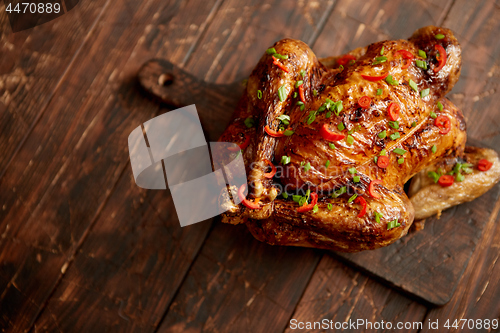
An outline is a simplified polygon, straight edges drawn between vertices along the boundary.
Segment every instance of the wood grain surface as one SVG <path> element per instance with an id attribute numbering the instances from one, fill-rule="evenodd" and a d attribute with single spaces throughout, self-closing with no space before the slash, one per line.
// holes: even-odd
<path id="1" fill-rule="evenodd" d="M 141 65 L 151 58 L 164 58 L 199 79 L 220 84 L 242 80 L 248 75 L 262 53 L 271 43 L 286 36 L 305 40 L 319 56 L 329 56 L 382 39 L 408 37 L 414 29 L 430 24 L 441 24 L 454 30 L 464 50 L 462 77 L 449 96 L 467 115 L 469 136 L 496 148 L 500 144 L 498 107 L 500 7 L 495 1 L 360 1 L 356 0 L 286 1 L 197 0 L 185 1 L 96 0 L 83 2 L 62 17 L 33 29 L 12 34 L 1 5 L 2 55 L 0 62 L 0 153 L 0 328 L 6 332 L 199 332 L 270 332 L 289 331 L 290 318 L 306 321 L 364 319 L 395 322 L 458 319 L 498 319 L 500 315 L 500 286 L 498 282 L 500 247 L 498 216 L 500 202 L 493 192 L 480 199 L 487 210 L 474 217 L 485 228 L 452 299 L 443 307 L 433 307 L 415 300 L 342 263 L 328 252 L 308 249 L 272 247 L 255 241 L 245 229 L 209 221 L 180 229 L 168 191 L 144 191 L 134 184 L 128 160 L 127 135 L 141 123 L 169 109 L 140 91 L 135 77 Z M 217 124 L 206 132 L 210 139 L 223 124 Z M 216 114 L 218 105 L 206 102 L 207 111 Z"/>

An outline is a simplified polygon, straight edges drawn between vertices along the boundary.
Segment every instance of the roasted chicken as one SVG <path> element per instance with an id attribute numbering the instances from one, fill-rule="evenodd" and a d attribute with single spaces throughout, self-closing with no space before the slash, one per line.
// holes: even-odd
<path id="1" fill-rule="evenodd" d="M 500 162 L 496 153 L 488 149 L 466 147 L 466 123 L 461 111 L 444 97 L 459 79 L 461 65 L 461 49 L 451 30 L 430 26 L 416 31 L 410 39 L 378 42 L 339 57 L 319 59 L 305 43 L 290 39 L 281 40 L 265 52 L 248 80 L 246 91 L 220 141 L 236 143 L 240 146 L 249 184 L 230 187 L 232 196 L 221 196 L 220 204 L 224 212 L 222 222 L 234 224 L 245 223 L 255 238 L 270 244 L 313 247 L 353 252 L 386 246 L 405 235 L 415 218 L 425 218 L 454 205 L 474 199 L 492 187 L 500 179 Z M 408 198 L 403 185 L 417 173 Z M 234 204 L 236 196 L 243 203 Z"/>

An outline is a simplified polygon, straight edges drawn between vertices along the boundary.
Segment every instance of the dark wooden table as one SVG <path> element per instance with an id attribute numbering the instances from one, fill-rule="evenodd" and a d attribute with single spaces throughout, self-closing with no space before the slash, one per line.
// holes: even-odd
<path id="1" fill-rule="evenodd" d="M 431 331 L 426 323 L 438 321 L 442 332 L 446 319 L 498 319 L 500 315 L 500 229 L 498 213 L 500 201 L 495 202 L 480 241 L 451 301 L 443 307 L 431 307 L 392 289 L 346 265 L 326 251 L 297 248 L 272 247 L 254 240 L 245 228 L 208 221 L 181 229 L 168 191 L 141 190 L 134 184 L 128 156 L 127 137 L 136 126 L 167 110 L 138 91 L 136 73 L 145 60 L 161 56 L 208 82 L 226 83 L 246 78 L 266 47 L 285 36 L 305 40 L 319 56 L 336 55 L 377 40 L 409 37 L 416 28 L 431 24 L 452 28 L 464 49 L 462 77 L 449 96 L 467 116 L 469 136 L 500 148 L 500 57 L 500 3 L 493 1 L 446 0 L 395 1 L 327 0 L 303 1 L 194 0 L 190 1 L 82 0 L 76 8 L 58 19 L 32 29 L 13 34 L 1 5 L 0 108 L 0 326 L 4 332 L 199 332 L 293 332 L 289 320 L 308 321 L 332 320 L 339 322 L 362 319 L 374 322 L 424 322 L 423 329 L 413 328 L 404 332 Z"/>

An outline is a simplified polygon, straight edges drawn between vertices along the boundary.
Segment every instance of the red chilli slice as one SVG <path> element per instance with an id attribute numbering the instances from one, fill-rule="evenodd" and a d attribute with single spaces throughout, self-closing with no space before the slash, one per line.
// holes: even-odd
<path id="1" fill-rule="evenodd" d="M 337 141 L 341 140 L 345 138 L 345 136 L 346 135 L 332 132 L 328 129 L 328 124 L 325 124 L 321 127 L 320 132 L 320 133 L 323 138 L 324 139 L 328 141 Z"/>
<path id="2" fill-rule="evenodd" d="M 412 62 L 414 58 L 414 55 L 410 52 L 406 50 L 398 50 L 396 53 L 396 54 L 400 53 L 404 59 L 408 59 L 407 60 L 406 64 L 401 67 L 403 69 L 408 68 Z"/>
<path id="3" fill-rule="evenodd" d="M 261 208 L 259 204 L 252 202 L 246 199 L 245 194 L 244 196 L 244 191 L 246 187 L 246 184 L 242 184 L 238 191 L 238 195 L 241 201 L 247 208 L 252 209 L 259 209 Z"/>
<path id="4" fill-rule="evenodd" d="M 389 157 L 384 155 L 385 156 L 379 156 L 377 162 L 377 166 L 384 169 L 388 167 L 390 162 Z"/>
<path id="5" fill-rule="evenodd" d="M 393 102 L 389 104 L 388 111 L 389 118 L 393 121 L 396 121 L 398 118 L 399 120 L 400 112 L 400 105 L 397 103 Z"/>
<path id="6" fill-rule="evenodd" d="M 434 68 L 434 72 L 436 73 L 440 71 L 445 65 L 447 60 L 447 55 L 445 49 L 439 44 L 437 44 L 433 47 L 438 51 L 438 55 L 436 55 L 436 59 L 438 60 L 438 66 Z"/>
<path id="7" fill-rule="evenodd" d="M 386 72 L 388 73 L 378 76 L 365 75 L 361 74 L 362 77 L 367 80 L 370 81 L 374 82 L 385 79 L 389 74 L 389 72 Z"/>
<path id="8" fill-rule="evenodd" d="M 265 128 L 265 132 L 269 135 L 273 137 L 279 138 L 284 136 L 284 133 L 281 131 L 275 131 L 271 129 L 270 129 L 269 125 L 266 125 Z"/>
<path id="9" fill-rule="evenodd" d="M 438 127 L 441 134 L 447 134 L 451 129 L 451 124 L 450 119 L 446 116 L 439 116 L 435 119 L 434 124 L 434 125 Z"/>
<path id="10" fill-rule="evenodd" d="M 362 217 L 366 214 L 367 208 L 367 204 L 366 200 L 362 197 L 360 197 L 358 196 L 354 201 L 354 202 L 359 204 L 362 206 L 362 210 L 358 213 L 357 217 L 361 218 Z"/>
<path id="11" fill-rule="evenodd" d="M 358 101 L 359 106 L 363 108 L 367 108 L 370 107 L 371 103 L 371 98 L 367 96 L 362 96 Z"/>
<path id="12" fill-rule="evenodd" d="M 312 194 L 311 192 L 311 203 L 307 205 L 304 205 L 298 208 L 297 211 L 297 212 L 301 213 L 306 212 L 312 210 L 317 203 L 318 199 L 318 197 L 317 193 L 313 192 Z"/>
<path id="13" fill-rule="evenodd" d="M 300 100 L 303 102 L 301 103 L 305 103 L 305 97 L 303 84 L 299 86 L 299 90 Z"/>
<path id="14" fill-rule="evenodd" d="M 339 58 L 337 61 L 338 64 L 344 66 L 348 64 L 349 64 L 350 61 L 355 60 L 356 60 L 356 57 L 352 55 L 348 54 L 346 54 Z"/>
<path id="15" fill-rule="evenodd" d="M 239 147 L 228 147 L 227 149 L 230 151 L 238 151 L 239 149 L 243 150 L 249 145 L 250 141 L 250 136 L 246 135 L 245 137 L 245 141 L 242 143 L 237 146 Z"/>
<path id="16" fill-rule="evenodd" d="M 381 185 L 382 183 L 382 181 L 380 180 L 372 180 L 369 185 L 369 193 L 373 198 L 377 199 L 381 197 L 379 194 L 375 193 L 375 185 Z"/>
<path id="17" fill-rule="evenodd" d="M 482 159 L 478 161 L 477 169 L 484 172 L 484 171 L 488 171 L 492 167 L 493 163 L 485 159 Z"/>
<path id="18" fill-rule="evenodd" d="M 281 69 L 287 73 L 289 72 L 287 68 L 282 64 L 280 63 L 278 59 L 273 56 L 272 55 L 273 60 L 273 64 L 277 66 Z"/>
<path id="19" fill-rule="evenodd" d="M 438 184 L 443 187 L 447 187 L 451 186 L 454 182 L 454 177 L 451 175 L 442 175 L 438 180 Z"/>
<path id="20" fill-rule="evenodd" d="M 276 167 L 275 166 L 272 162 L 267 159 L 264 159 L 264 163 L 265 162 L 272 168 L 271 172 L 267 173 L 264 173 L 264 177 L 269 179 L 273 178 L 277 171 Z"/>

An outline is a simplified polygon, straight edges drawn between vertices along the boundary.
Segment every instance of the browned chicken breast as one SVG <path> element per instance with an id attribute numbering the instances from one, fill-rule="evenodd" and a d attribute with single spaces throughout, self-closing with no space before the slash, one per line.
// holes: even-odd
<path id="1" fill-rule="evenodd" d="M 235 224 L 245 223 L 256 238 L 271 244 L 315 247 L 351 252 L 387 246 L 406 234 L 415 217 L 426 217 L 448 207 L 477 197 L 496 183 L 500 177 L 498 157 L 494 151 L 468 149 L 464 159 L 466 125 L 462 113 L 444 96 L 458 80 L 461 66 L 461 52 L 458 42 L 450 30 L 430 26 L 417 30 L 409 40 L 383 41 L 353 51 L 346 55 L 318 60 L 306 43 L 290 39 L 281 40 L 265 52 L 248 81 L 246 93 L 240 102 L 233 119 L 219 141 L 235 142 L 241 147 L 249 184 L 231 190 L 234 196 L 237 192 L 242 204 L 237 205 L 228 197 L 219 200 L 224 207 L 223 222 Z M 404 183 L 425 168 L 425 174 L 418 177 L 429 178 L 413 186 L 414 197 L 410 200 L 403 190 Z M 443 203 L 429 208 L 428 196 Z M 455 188 L 466 194 L 459 197 L 454 195 Z M 435 165 L 443 165 L 442 170 L 430 169 Z M 486 181 L 475 181 L 483 176 Z"/>

